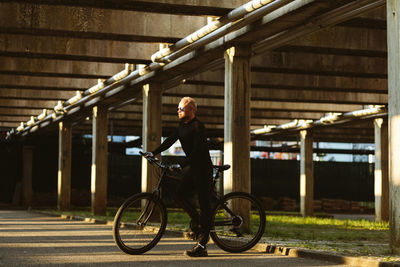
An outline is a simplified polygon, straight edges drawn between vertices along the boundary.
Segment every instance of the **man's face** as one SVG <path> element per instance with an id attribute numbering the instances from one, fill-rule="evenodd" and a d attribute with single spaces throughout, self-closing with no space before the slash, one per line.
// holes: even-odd
<path id="1" fill-rule="evenodd" d="M 191 118 L 193 114 L 193 109 L 191 105 L 187 105 L 190 104 L 186 101 L 180 101 L 177 111 L 179 119 L 184 121 Z"/>

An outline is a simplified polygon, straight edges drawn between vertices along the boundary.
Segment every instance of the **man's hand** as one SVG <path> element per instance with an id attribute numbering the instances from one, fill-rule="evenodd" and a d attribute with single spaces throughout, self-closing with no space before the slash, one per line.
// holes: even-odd
<path id="1" fill-rule="evenodd" d="M 169 166 L 169 170 L 172 171 L 181 171 L 182 169 L 180 165 L 179 164 L 176 164 Z"/>
<path id="2" fill-rule="evenodd" d="M 150 157 L 154 157 L 153 153 L 151 152 L 143 152 L 143 155 L 145 158 Z"/>

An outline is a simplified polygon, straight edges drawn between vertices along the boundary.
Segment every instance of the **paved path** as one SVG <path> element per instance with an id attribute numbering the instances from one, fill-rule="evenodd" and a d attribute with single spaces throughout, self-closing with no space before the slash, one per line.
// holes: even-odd
<path id="1" fill-rule="evenodd" d="M 133 265 L 140 266 L 203 266 L 207 263 L 207 266 L 294 266 L 346 266 L 326 262 L 285 256 L 271 255 L 259 252 L 251 251 L 239 254 L 226 253 L 211 243 L 208 248 L 209 258 L 190 258 L 183 255 L 183 251 L 191 247 L 194 242 L 181 238 L 165 236 L 154 249 L 143 255 L 134 256 L 125 254 L 118 250 L 113 241 L 110 225 L 88 223 L 83 221 L 69 220 L 21 211 L 0 211 L 0 266 L 19 266 L 23 265 L 48 266 L 125 266 Z"/>

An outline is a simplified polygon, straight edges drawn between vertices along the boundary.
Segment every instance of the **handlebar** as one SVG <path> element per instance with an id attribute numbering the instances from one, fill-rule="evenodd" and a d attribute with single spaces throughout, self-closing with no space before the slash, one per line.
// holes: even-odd
<path id="1" fill-rule="evenodd" d="M 169 168 L 177 169 L 172 166 L 166 165 L 159 161 L 159 159 L 154 156 L 147 156 L 147 157 L 144 155 L 146 154 L 141 151 L 139 151 L 139 154 L 148 160 L 151 164 L 155 164 L 157 166 L 162 169 L 171 169 Z M 224 165 L 222 166 L 216 165 L 211 166 L 218 172 L 222 173 L 224 171 L 230 168 L 230 165 Z"/>
<path id="2" fill-rule="evenodd" d="M 159 161 L 159 159 L 153 156 L 148 156 L 146 157 L 144 153 L 140 151 L 139 150 L 139 154 L 145 158 L 149 161 L 149 163 L 157 165 L 158 167 L 163 169 L 167 169 L 170 167 L 166 165 Z"/>

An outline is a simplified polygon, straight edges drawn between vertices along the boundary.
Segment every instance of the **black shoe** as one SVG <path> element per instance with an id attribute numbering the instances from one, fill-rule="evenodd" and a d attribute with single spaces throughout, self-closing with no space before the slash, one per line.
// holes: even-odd
<path id="1" fill-rule="evenodd" d="M 199 244 L 197 244 L 190 250 L 185 251 L 185 253 L 184 254 L 191 257 L 206 257 L 208 256 L 207 249 Z"/>

